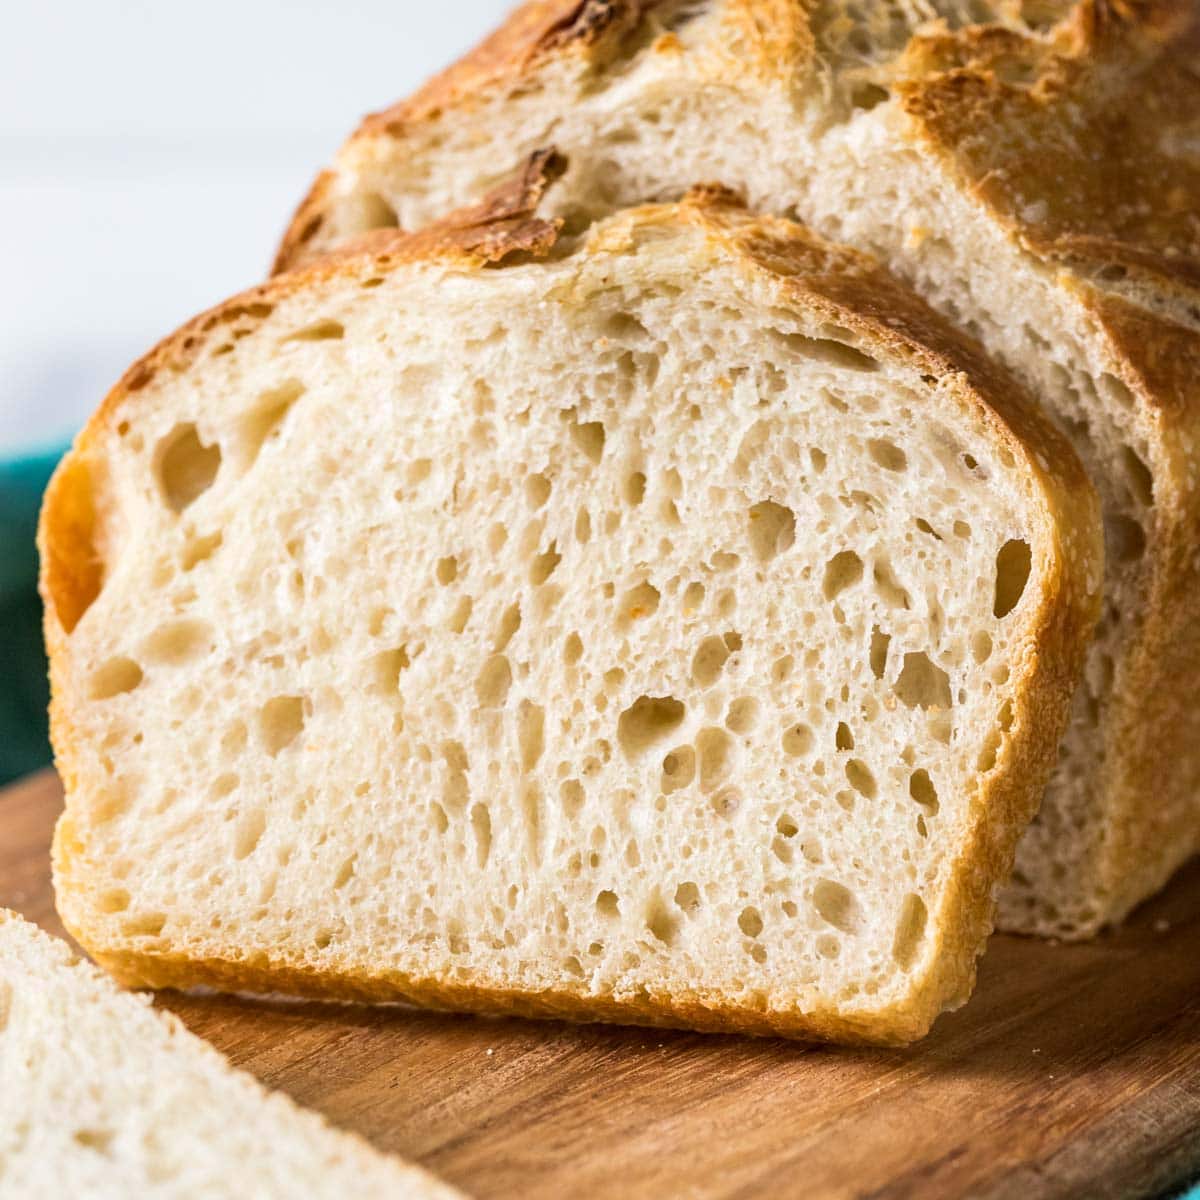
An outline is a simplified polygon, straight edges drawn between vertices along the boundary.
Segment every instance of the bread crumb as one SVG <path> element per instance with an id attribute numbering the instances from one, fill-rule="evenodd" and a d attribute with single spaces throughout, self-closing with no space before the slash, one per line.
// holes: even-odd
<path id="1" fill-rule="evenodd" d="M 1171 927 L 1169 920 L 1164 918 L 1160 918 L 1154 921 L 1153 926 L 1154 931 L 1160 934 L 1168 932 Z"/>
<path id="2" fill-rule="evenodd" d="M 494 1055 L 494 1048 L 489 1047 L 486 1051 L 486 1055 L 490 1057 Z"/>

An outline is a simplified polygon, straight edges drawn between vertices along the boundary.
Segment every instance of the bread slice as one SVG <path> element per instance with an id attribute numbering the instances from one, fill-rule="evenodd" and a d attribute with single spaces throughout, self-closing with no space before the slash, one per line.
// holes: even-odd
<path id="1" fill-rule="evenodd" d="M 210 1046 L 190 1033 L 172 1014 L 154 1009 L 146 996 L 122 993 L 107 976 L 73 954 L 68 945 L 0 908 L 0 1194 L 23 1200 L 197 1197 L 293 1197 L 300 1179 L 307 1197 L 378 1197 L 385 1200 L 451 1200 L 462 1195 L 418 1168 L 380 1154 L 354 1136 L 339 1132 L 280 1093 L 269 1093 L 250 1076 L 234 1069 Z"/>
<path id="2" fill-rule="evenodd" d="M 126 982 L 391 998 L 485 1010 L 879 1041 L 911 1040 L 968 994 L 1000 881 L 1048 772 L 1099 599 L 1101 546 L 1093 494 L 1074 455 L 1001 373 L 870 261 L 702 190 L 680 206 L 639 208 L 553 247 L 553 225 L 485 205 L 469 224 L 410 242 L 391 236 L 242 296 L 190 324 L 130 371 L 90 423 L 49 489 L 42 525 L 55 739 L 68 802 L 54 842 L 58 910 L 88 951 Z M 539 191 L 546 174 L 536 161 L 518 190 Z"/>
<path id="3" fill-rule="evenodd" d="M 1060 2 L 1035 6 L 960 0 L 908 5 L 780 0 L 620 1 L 526 4 L 497 35 L 414 97 L 366 121 L 319 180 L 289 230 L 279 260 L 289 265 L 366 228 L 397 223 L 410 229 L 481 194 L 509 160 L 552 142 L 569 156 L 572 169 L 547 199 L 573 221 L 641 201 L 674 197 L 697 179 L 721 179 L 763 210 L 798 215 L 820 233 L 875 253 L 1017 375 L 1070 437 L 1101 493 L 1108 536 L 1107 603 L 1062 758 L 1001 906 L 1001 924 L 1012 929 L 1073 937 L 1089 935 L 1154 891 L 1200 843 L 1200 570 L 1194 548 L 1200 521 L 1200 480 L 1194 468 L 1200 370 L 1200 99 L 1194 5 L 1177 0 L 1131 5 Z"/>

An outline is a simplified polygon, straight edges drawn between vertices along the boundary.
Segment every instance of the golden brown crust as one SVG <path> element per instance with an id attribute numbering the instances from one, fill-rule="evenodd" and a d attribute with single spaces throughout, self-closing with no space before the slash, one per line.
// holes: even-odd
<path id="1" fill-rule="evenodd" d="M 663 0 L 532 0 L 519 6 L 496 31 L 456 63 L 432 78 L 410 97 L 363 120 L 358 135 L 401 138 L 411 125 L 434 120 L 448 109 L 471 105 L 485 92 L 528 76 L 539 64 L 554 56 L 573 56 L 600 66 L 607 62 L 613 45 Z M 275 274 L 297 265 L 325 222 L 336 179 L 335 171 L 321 171 L 288 225 L 272 266 Z"/>
<path id="2" fill-rule="evenodd" d="M 1042 584 L 1023 654 L 1014 671 L 1012 724 L 971 802 L 970 834 L 937 910 L 931 912 L 924 965 L 907 1002 L 849 1014 L 830 1007 L 801 1011 L 789 997 L 665 994 L 643 990 L 624 997 L 595 996 L 566 982 L 560 989 L 530 993 L 494 980 L 409 975 L 345 965 L 318 969 L 280 948 L 266 956 L 193 959 L 165 944 L 147 943 L 144 952 L 112 946 L 103 921 L 92 913 L 86 849 L 76 828 L 76 813 L 88 802 L 73 774 L 72 708 L 87 701 L 69 692 L 64 665 L 71 651 L 47 577 L 47 635 L 54 679 L 53 734 L 67 793 L 67 809 L 55 833 L 54 862 L 59 909 L 67 926 L 92 955 L 128 983 L 160 987 L 206 983 L 237 990 L 280 991 L 358 999 L 398 999 L 479 1011 L 629 1022 L 854 1042 L 900 1043 L 922 1036 L 940 1012 L 965 1000 L 973 984 L 974 964 L 991 926 L 994 887 L 1009 870 L 1018 835 L 1030 817 L 1052 761 L 1097 612 L 1101 550 L 1095 497 L 1072 450 L 1000 369 L 872 261 L 852 251 L 827 245 L 791 222 L 749 215 L 720 188 L 695 190 L 681 205 L 634 209 L 598 228 L 576 253 L 597 258 L 624 253 L 645 232 L 690 226 L 704 237 L 707 253 L 731 259 L 776 289 L 780 301 L 816 311 L 870 351 L 903 359 L 940 385 L 944 402 L 971 411 L 1014 462 L 1021 462 L 1040 525 L 1034 537 Z M 62 471 L 85 459 L 100 430 L 136 401 L 147 377 L 167 365 L 181 371 L 198 351 L 197 339 L 259 318 L 290 293 L 335 277 L 367 278 L 411 261 L 446 260 L 447 246 L 438 240 L 389 234 L 386 246 L 341 253 L 237 298 L 181 330 L 129 372 L 93 418 Z M 47 564 L 54 546 L 69 547 L 68 514 L 53 491 L 42 516 L 41 537 Z M 448 261 L 477 270 L 484 262 L 451 241 Z M 518 199 L 541 185 L 517 187 Z"/>
<path id="3" fill-rule="evenodd" d="M 1134 274 L 1161 288 L 1200 289 L 1200 158 L 1193 149 L 1200 132 L 1200 38 L 1190 2 L 1122 7 L 1110 4 L 1083 5 L 1054 41 L 1042 41 L 997 28 L 972 28 L 914 40 L 905 57 L 898 92 L 931 152 L 1036 255 L 1112 283 Z"/>
<path id="4" fill-rule="evenodd" d="M 400 136 L 409 124 L 430 119 L 449 108 L 472 103 L 477 94 L 497 84 L 523 77 L 549 56 L 579 56 L 601 66 L 621 36 L 636 26 L 646 13 L 662 5 L 665 0 L 533 0 L 518 7 L 497 30 L 464 57 L 434 77 L 409 98 L 365 119 L 364 130 Z"/>

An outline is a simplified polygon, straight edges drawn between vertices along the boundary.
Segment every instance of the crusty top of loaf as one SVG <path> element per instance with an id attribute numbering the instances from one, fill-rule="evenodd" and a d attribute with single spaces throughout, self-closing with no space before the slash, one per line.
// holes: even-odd
<path id="1" fill-rule="evenodd" d="M 910 27 L 907 37 L 877 36 L 886 6 L 868 7 L 866 19 L 875 44 L 868 63 L 842 52 L 849 15 L 831 16 L 793 0 L 714 0 L 715 32 L 703 46 L 688 49 L 704 73 L 728 83 L 738 76 L 802 88 L 812 78 L 874 81 L 894 89 L 931 150 L 945 157 L 972 193 L 1013 229 L 1026 248 L 1046 260 L 1068 263 L 1101 284 L 1128 284 L 1193 321 L 1200 302 L 1200 106 L 1200 23 L 1192 0 L 1057 0 L 1042 7 L 1055 19 L 1036 20 L 1005 0 L 991 0 L 989 24 L 974 24 L 958 0 L 937 0 L 941 18 Z M 489 97 L 531 87 L 568 61 L 599 76 L 650 35 L 654 53 L 681 54 L 681 40 L 660 23 L 675 5 L 665 0 L 536 0 L 519 7 L 499 30 L 412 96 L 364 120 L 350 143 L 407 138 L 417 126 L 468 113 Z M 320 176 L 295 215 L 278 253 L 276 270 L 296 263 L 318 230 L 337 179 L 337 165 Z"/>

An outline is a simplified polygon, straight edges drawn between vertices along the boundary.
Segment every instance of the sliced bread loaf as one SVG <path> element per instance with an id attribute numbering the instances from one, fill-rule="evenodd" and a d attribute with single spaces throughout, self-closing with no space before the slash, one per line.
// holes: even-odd
<path id="1" fill-rule="evenodd" d="M 122 993 L 107 976 L 74 955 L 66 944 L 0 908 L 0 1195 L 17 1200 L 124 1200 L 153 1200 L 209 1198 L 377 1197 L 381 1200 L 451 1200 L 461 1194 L 415 1167 L 377 1153 L 356 1137 L 333 1130 L 319 1117 L 236 1070 L 169 1013 L 154 1010 L 146 996 Z"/>
<path id="2" fill-rule="evenodd" d="M 1088 935 L 1152 892 L 1200 845 L 1200 585 L 1196 380 L 1200 377 L 1200 104 L 1195 5 L 1183 0 L 1117 5 L 1084 0 L 1035 5 L 949 0 L 907 5 L 791 0 L 578 0 L 528 4 L 478 50 L 409 100 L 367 120 L 315 186 L 290 228 L 279 259 L 287 265 L 367 228 L 390 224 L 413 228 L 481 194 L 512 159 L 552 141 L 570 156 L 571 169 L 548 200 L 572 221 L 648 199 L 671 199 L 697 179 L 721 179 L 763 210 L 797 214 L 821 233 L 876 253 L 1023 380 L 1071 438 L 1103 497 L 1109 554 L 1106 608 L 1063 753 L 1037 821 L 1024 840 L 1000 916 L 1008 928 L 1071 936 Z"/>
<path id="3" fill-rule="evenodd" d="M 1076 457 L 1003 374 L 870 261 L 702 190 L 682 205 L 632 211 L 552 248 L 555 228 L 503 203 L 412 241 L 390 235 L 240 297 L 188 325 L 129 372 L 87 427 L 49 489 L 41 527 L 56 745 L 68 803 L 54 842 L 60 914 L 88 951 L 123 980 L 411 1000 L 479 1009 L 881 1041 L 912 1039 L 968 994 L 1000 881 L 1049 770 L 1098 602 L 1101 548 L 1093 495 Z M 536 193 L 550 164 L 534 162 L 518 191 Z"/>

